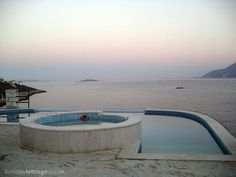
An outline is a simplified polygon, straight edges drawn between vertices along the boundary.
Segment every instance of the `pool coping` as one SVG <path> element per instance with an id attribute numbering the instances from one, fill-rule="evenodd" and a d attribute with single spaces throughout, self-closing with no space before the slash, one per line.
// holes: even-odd
<path id="1" fill-rule="evenodd" d="M 169 115 L 166 113 L 170 112 L 178 114 L 194 115 L 201 119 L 202 122 L 205 123 L 205 126 L 209 126 L 215 135 L 214 136 L 218 137 L 230 152 L 232 154 L 228 155 L 216 155 L 206 154 L 202 155 L 180 154 L 173 154 L 167 153 L 169 154 L 155 153 L 138 153 L 141 142 L 141 141 L 136 144 L 133 144 L 126 148 L 121 150 L 117 157 L 119 159 L 141 160 L 180 160 L 185 161 L 189 160 L 196 161 L 230 161 L 235 162 L 236 160 L 236 138 L 233 137 L 222 125 L 212 118 L 204 114 L 190 111 L 177 110 L 161 109 L 145 109 L 144 113 L 145 112 L 150 111 L 155 111 L 161 114 L 157 114 L 159 115 Z M 186 118 L 188 117 L 183 117 Z"/>

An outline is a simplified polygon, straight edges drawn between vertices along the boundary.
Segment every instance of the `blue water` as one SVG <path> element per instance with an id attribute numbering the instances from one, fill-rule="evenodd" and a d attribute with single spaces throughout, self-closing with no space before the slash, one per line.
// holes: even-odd
<path id="1" fill-rule="evenodd" d="M 99 124 L 103 122 L 116 123 L 118 123 L 128 120 L 124 117 L 113 115 L 108 115 L 93 113 L 68 113 L 66 114 L 52 115 L 40 118 L 34 121 L 37 123 L 42 125 L 53 126 L 66 126 L 84 124 Z M 83 120 L 80 118 L 84 115 L 88 116 L 87 117 L 87 120 Z"/>
<path id="2" fill-rule="evenodd" d="M 223 154 L 221 150 L 207 130 L 200 124 L 194 121 L 188 119 L 175 117 L 165 116 L 150 116 L 146 115 L 144 119 L 142 119 L 142 142 L 141 153 L 154 153 L 189 154 Z"/>

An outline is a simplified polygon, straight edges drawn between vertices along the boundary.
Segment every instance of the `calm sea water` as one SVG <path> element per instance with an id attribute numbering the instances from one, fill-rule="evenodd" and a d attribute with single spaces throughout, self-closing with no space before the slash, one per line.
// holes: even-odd
<path id="1" fill-rule="evenodd" d="M 110 81 L 88 82 L 39 82 L 25 83 L 25 84 L 48 91 L 46 93 L 35 95 L 31 97 L 31 107 L 51 109 L 84 109 L 88 110 L 95 109 L 142 109 L 149 108 L 180 109 L 200 112 L 208 115 L 216 119 L 222 124 L 236 137 L 236 79 L 196 79 L 192 80 L 168 80 L 146 81 Z M 175 86 L 184 86 L 184 90 L 177 90 Z"/>

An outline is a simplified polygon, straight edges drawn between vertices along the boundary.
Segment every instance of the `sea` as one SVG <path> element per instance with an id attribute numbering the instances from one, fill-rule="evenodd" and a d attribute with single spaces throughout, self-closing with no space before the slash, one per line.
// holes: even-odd
<path id="1" fill-rule="evenodd" d="M 219 122 L 236 137 L 236 79 L 159 79 L 161 80 L 145 81 L 100 81 L 82 82 L 70 81 L 64 82 L 26 82 L 23 84 L 40 89 L 45 90 L 45 93 L 35 95 L 30 98 L 30 104 L 32 108 L 45 109 L 93 110 L 122 109 L 140 109 L 142 110 L 147 108 L 164 109 L 175 109 L 199 112 L 210 116 Z M 176 89 L 176 87 L 184 87 L 184 89 Z"/>

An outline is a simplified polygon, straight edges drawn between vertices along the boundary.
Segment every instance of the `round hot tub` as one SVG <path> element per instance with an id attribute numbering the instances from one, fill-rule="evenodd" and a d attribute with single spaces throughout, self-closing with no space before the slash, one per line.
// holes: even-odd
<path id="1" fill-rule="evenodd" d="M 20 121 L 20 145 L 25 148 L 48 152 L 65 153 L 74 153 L 98 151 L 119 148 L 124 148 L 141 140 L 141 119 L 137 117 L 128 117 L 127 116 L 101 112 L 71 112 L 69 113 L 52 113 L 45 115 L 35 115 L 31 118 Z"/>

